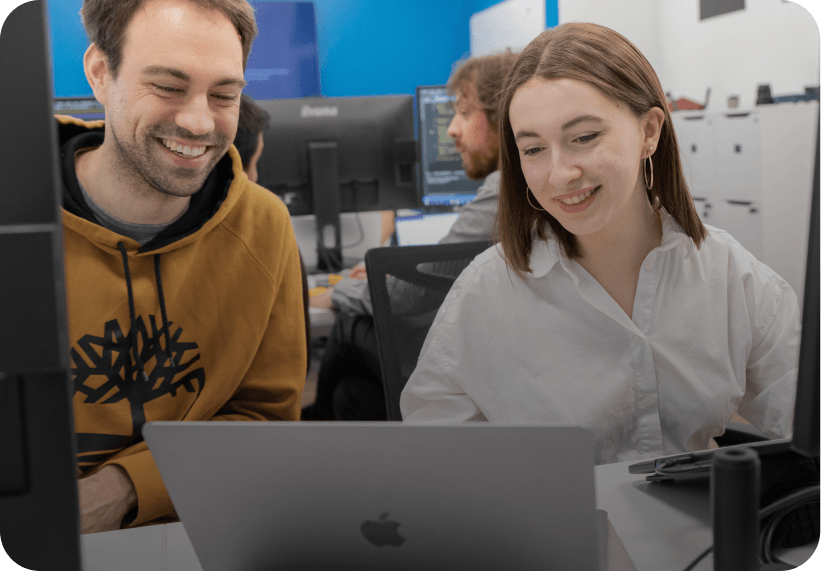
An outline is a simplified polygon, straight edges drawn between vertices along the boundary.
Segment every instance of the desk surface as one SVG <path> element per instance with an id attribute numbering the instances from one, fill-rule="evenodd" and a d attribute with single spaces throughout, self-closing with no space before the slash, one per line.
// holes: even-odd
<path id="1" fill-rule="evenodd" d="M 712 543 L 712 532 L 710 526 L 709 491 L 707 482 L 679 482 L 669 485 L 652 484 L 645 481 L 644 476 L 628 474 L 629 462 L 596 466 L 595 474 L 597 507 L 606 511 L 612 526 L 638 571 L 681 571 Z M 81 536 L 85 571 L 202 571 L 189 540 L 181 523 L 176 523 Z M 808 560 L 816 546 L 806 546 L 782 555 L 785 560 L 796 565 Z M 708 556 L 693 571 L 711 571 L 713 567 L 712 557 Z M 625 568 L 611 566 L 609 571 L 620 571 Z"/>
<path id="2" fill-rule="evenodd" d="M 309 316 L 311 328 L 311 337 L 323 337 L 328 335 L 334 323 L 336 316 L 336 312 L 328 309 L 322 309 L 314 307 L 309 307 Z"/>

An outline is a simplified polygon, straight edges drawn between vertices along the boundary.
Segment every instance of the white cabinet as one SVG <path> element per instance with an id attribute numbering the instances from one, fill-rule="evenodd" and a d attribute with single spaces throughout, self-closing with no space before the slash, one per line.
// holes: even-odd
<path id="1" fill-rule="evenodd" d="M 761 173 L 760 169 L 761 153 L 761 141 L 757 114 L 749 112 L 721 115 L 716 116 L 713 121 L 714 150 L 715 148 L 714 165 L 715 186 L 713 191 L 717 193 L 759 198 L 761 190 Z"/>
<path id="2" fill-rule="evenodd" d="M 752 112 L 728 114 L 708 114 L 704 112 L 679 112 L 673 114 L 674 126 L 679 144 L 681 161 L 692 196 L 702 196 L 716 194 L 759 198 L 761 189 L 761 138 L 758 116 Z"/>
<path id="3" fill-rule="evenodd" d="M 713 119 L 702 113 L 698 114 L 685 115 L 678 121 L 678 116 L 674 114 L 674 127 L 679 145 L 682 164 L 684 172 L 692 196 L 700 196 L 715 192 L 715 148 L 712 129 Z"/>
<path id="4" fill-rule="evenodd" d="M 694 204 L 702 223 L 727 231 L 732 236 L 757 258 L 761 261 L 763 252 L 762 245 L 761 200 L 748 200 L 730 199 L 719 196 L 708 196 L 693 197 Z"/>
<path id="5" fill-rule="evenodd" d="M 803 294 L 811 186 L 815 156 L 815 140 L 818 121 L 818 101 L 760 106 L 732 113 L 714 112 L 705 110 L 672 112 L 672 118 L 678 141 L 684 174 L 699 215 L 704 223 L 727 231 L 754 255 L 784 278 L 792 286 L 801 302 Z"/>
<path id="6" fill-rule="evenodd" d="M 761 260 L 762 252 L 761 240 L 762 238 L 760 201 L 749 200 L 717 199 L 713 203 L 711 214 L 718 223 L 717 225 L 728 232 L 732 236 L 757 258 Z"/>

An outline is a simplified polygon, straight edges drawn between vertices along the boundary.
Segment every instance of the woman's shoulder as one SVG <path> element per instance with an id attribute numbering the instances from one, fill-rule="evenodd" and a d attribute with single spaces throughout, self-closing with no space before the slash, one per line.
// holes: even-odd
<path id="1" fill-rule="evenodd" d="M 702 255 L 726 259 L 730 262 L 745 264 L 751 264 L 760 263 L 760 261 L 726 230 L 705 224 L 707 234 L 699 249 Z"/>
<path id="2" fill-rule="evenodd" d="M 461 312 L 463 308 L 470 308 L 479 305 L 483 305 L 490 300 L 499 297 L 500 289 L 507 280 L 508 272 L 500 244 L 495 244 L 476 256 L 460 274 L 453 284 L 447 296 L 442 305 L 447 313 Z"/>
<path id="3" fill-rule="evenodd" d="M 502 244 L 494 244 L 476 256 L 462 272 L 454 285 L 454 287 L 487 282 L 489 280 L 493 281 L 506 267 L 502 248 Z"/>
<path id="4" fill-rule="evenodd" d="M 785 280 L 771 268 L 759 259 L 727 231 L 710 225 L 704 225 L 708 232 L 707 236 L 699 249 L 699 254 L 707 258 L 717 266 L 726 269 L 730 280 L 739 280 L 743 282 L 752 278 L 759 283 L 763 282 L 782 288 L 791 289 Z"/>

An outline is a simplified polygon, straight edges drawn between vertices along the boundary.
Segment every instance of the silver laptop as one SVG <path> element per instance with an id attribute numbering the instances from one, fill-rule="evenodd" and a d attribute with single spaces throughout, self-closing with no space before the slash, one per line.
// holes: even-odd
<path id="1" fill-rule="evenodd" d="M 351 569 L 369 571 L 438 569 L 503 570 L 603 570 L 607 524 L 596 520 L 592 437 L 584 429 L 571 427 L 482 424 L 440 425 L 408 425 L 400 423 L 269 422 L 157 422 L 146 424 L 142 431 L 204 571 L 317 570 Z"/>

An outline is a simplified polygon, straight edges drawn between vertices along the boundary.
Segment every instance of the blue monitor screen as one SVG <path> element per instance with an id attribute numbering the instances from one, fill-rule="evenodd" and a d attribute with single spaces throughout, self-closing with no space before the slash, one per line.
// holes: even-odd
<path id="1" fill-rule="evenodd" d="M 423 195 L 423 202 L 425 206 L 466 204 L 474 199 L 478 188 L 482 182 L 469 179 L 464 171 L 461 158 L 454 141 L 447 133 L 449 125 L 455 113 L 452 103 L 454 98 L 444 85 L 438 86 L 418 86 L 416 91 L 421 159 L 421 176 Z"/>
<path id="2" fill-rule="evenodd" d="M 245 78 L 248 84 L 244 91 L 255 99 L 297 98 L 320 95 L 320 89 L 317 38 L 314 4 L 310 2 L 271 2 L 253 1 L 259 33 L 253 44 L 247 64 Z M 83 70 L 83 58 L 88 42 L 79 14 L 83 0 L 54 0 L 48 4 L 53 66 L 54 95 L 59 98 L 75 98 L 92 95 Z"/>
<path id="3" fill-rule="evenodd" d="M 244 91 L 253 98 L 260 100 L 307 97 L 320 95 L 320 83 L 315 13 L 313 2 L 257 2 L 250 2 L 254 7 L 259 34 L 253 44 L 245 72 L 247 85 Z"/>

